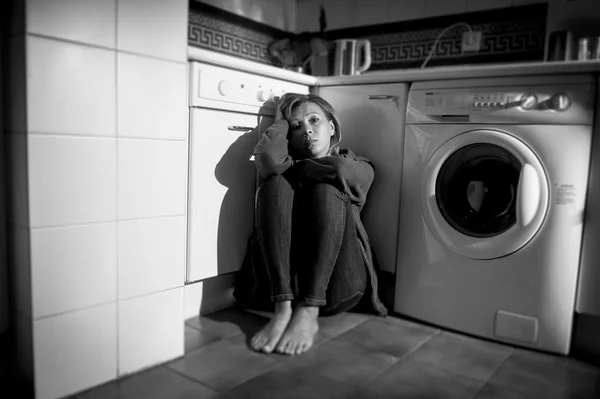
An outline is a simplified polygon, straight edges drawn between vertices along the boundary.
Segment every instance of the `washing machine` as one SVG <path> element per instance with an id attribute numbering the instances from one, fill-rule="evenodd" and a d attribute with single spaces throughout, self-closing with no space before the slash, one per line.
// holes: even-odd
<path id="1" fill-rule="evenodd" d="M 569 352 L 577 284 L 583 220 L 591 150 L 595 77 L 586 75 L 518 77 L 478 80 L 461 80 L 414 83 L 409 91 L 402 168 L 402 182 L 394 311 L 402 315 L 450 330 L 524 347 L 562 354 Z"/>

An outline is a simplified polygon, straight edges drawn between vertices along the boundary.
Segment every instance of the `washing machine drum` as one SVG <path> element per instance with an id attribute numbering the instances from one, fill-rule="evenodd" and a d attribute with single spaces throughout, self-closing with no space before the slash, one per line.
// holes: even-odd
<path id="1" fill-rule="evenodd" d="M 491 259 L 506 256 L 525 246 L 541 228 L 548 208 L 548 180 L 536 155 L 521 141 L 507 133 L 491 130 L 475 130 L 458 135 L 438 149 L 431 158 L 425 171 L 425 180 L 422 193 L 422 209 L 424 218 L 433 234 L 450 249 L 462 255 L 477 259 Z"/>

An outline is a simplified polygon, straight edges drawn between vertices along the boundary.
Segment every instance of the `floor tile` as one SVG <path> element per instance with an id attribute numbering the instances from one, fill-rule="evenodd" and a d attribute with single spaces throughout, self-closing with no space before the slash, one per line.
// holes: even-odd
<path id="1" fill-rule="evenodd" d="M 377 318 L 372 318 L 365 322 L 337 337 L 336 340 L 340 340 L 359 344 L 369 349 L 386 353 L 393 355 L 397 357 L 402 357 L 409 353 L 429 339 L 437 332 L 434 329 L 414 323 L 404 321 L 404 322 L 391 323 L 383 321 Z"/>
<path id="2" fill-rule="evenodd" d="M 409 356 L 407 360 L 423 363 L 441 368 L 454 373 L 477 379 L 483 382 L 487 381 L 512 351 L 512 347 L 449 332 L 441 332 L 430 339 Z"/>
<path id="3" fill-rule="evenodd" d="M 346 398 L 352 391 L 348 386 L 330 379 L 317 373 L 309 372 L 304 372 L 298 373 L 292 369 L 286 368 L 286 364 L 282 364 L 268 372 L 250 380 L 234 388 L 231 393 L 240 398 L 281 399 L 312 399 L 316 398 L 323 399 Z"/>
<path id="4" fill-rule="evenodd" d="M 598 376 L 597 368 L 572 359 L 521 349 L 515 349 L 507 359 L 490 379 L 488 383 L 494 387 L 502 389 L 507 388 L 513 389 L 527 394 L 536 395 L 550 399 L 558 399 L 575 398 L 588 399 L 593 394 Z"/>
<path id="5" fill-rule="evenodd" d="M 294 371 L 294 374 L 317 373 L 349 386 L 357 387 L 371 380 L 391 368 L 399 359 L 389 354 L 374 351 L 352 343 L 332 339 L 313 349 L 305 354 L 286 363 L 283 367 Z"/>
<path id="6" fill-rule="evenodd" d="M 221 338 L 206 331 L 193 328 L 186 325 L 185 328 L 185 353 L 188 353 L 217 341 L 221 339 Z"/>
<path id="7" fill-rule="evenodd" d="M 161 366 L 158 366 L 143 372 L 117 380 L 108 383 L 79 394 L 74 398 L 83 399 L 137 399 L 141 398 L 148 399 L 181 398 L 186 398 L 203 399 L 208 398 L 212 399 L 216 396 L 216 392 L 200 384 L 190 380 L 176 373 Z"/>
<path id="8" fill-rule="evenodd" d="M 220 338 L 227 338 L 242 333 L 252 336 L 269 321 L 268 319 L 246 312 L 237 308 L 230 308 L 212 313 L 201 317 L 197 317 L 186 320 L 186 325 L 193 328 L 207 332 Z"/>
<path id="9" fill-rule="evenodd" d="M 320 317 L 318 321 L 319 323 L 319 332 L 330 337 L 335 337 L 369 320 L 370 316 L 358 313 L 344 312 L 332 316 Z"/>
<path id="10" fill-rule="evenodd" d="M 165 366 L 220 392 L 224 392 L 272 368 L 278 362 L 270 357 L 249 350 L 245 344 L 232 342 L 228 340 L 220 340 L 188 354 L 182 358 L 169 363 Z"/>
<path id="11" fill-rule="evenodd" d="M 538 395 L 530 393 L 526 393 L 520 392 L 506 388 L 502 389 L 491 385 L 485 385 L 475 396 L 473 399 L 544 399 L 544 396 L 542 394 Z"/>
<path id="12" fill-rule="evenodd" d="M 450 373 L 444 370 L 419 363 L 407 361 L 401 361 L 365 386 L 361 388 L 353 395 L 349 399 L 367 398 L 372 399 L 382 398 L 439 399 L 469 399 L 479 390 L 483 383 L 479 381 Z"/>
<path id="13" fill-rule="evenodd" d="M 261 352 L 256 352 L 264 356 L 267 356 L 279 362 L 289 361 L 289 360 L 300 357 L 305 356 L 316 348 L 323 343 L 331 339 L 331 337 L 323 335 L 319 332 L 317 332 L 312 348 L 307 352 L 300 355 L 296 355 L 292 356 L 275 352 L 269 354 Z M 246 336 L 242 334 L 239 334 L 234 336 L 227 339 L 229 341 L 235 344 L 241 344 L 246 346 L 249 351 L 254 351 L 250 347 L 252 336 Z"/>

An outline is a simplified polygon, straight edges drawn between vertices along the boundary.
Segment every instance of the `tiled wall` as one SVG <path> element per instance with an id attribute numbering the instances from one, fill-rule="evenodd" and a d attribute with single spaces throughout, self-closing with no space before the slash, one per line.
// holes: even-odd
<path id="1" fill-rule="evenodd" d="M 436 55 L 429 61 L 429 66 L 455 64 L 488 63 L 543 60 L 544 48 L 547 2 L 543 0 L 382 0 L 375 1 L 358 0 L 297 0 L 296 32 L 306 31 L 315 33 L 319 32 L 319 7 L 324 5 L 327 23 L 326 38 L 332 40 L 339 38 L 369 38 L 372 44 L 372 70 L 407 68 L 417 67 L 422 64 L 436 39 L 443 29 L 457 22 L 466 22 L 483 34 L 482 49 L 476 53 L 462 53 L 460 45 L 465 28 L 459 27 L 449 31 L 440 42 Z M 277 65 L 268 55 L 268 45 L 278 38 L 285 37 L 288 33 L 227 12 L 194 0 L 191 4 L 188 39 L 190 45 L 225 53 L 259 62 Z"/>
<path id="2" fill-rule="evenodd" d="M 23 0 L 16 1 L 8 41 L 8 83 L 4 132 L 8 174 L 8 223 L 13 312 L 21 371 L 34 381 L 37 398 L 58 398 L 184 354 L 183 334 L 187 157 L 187 66 L 186 25 L 189 3 L 185 0 L 146 0 L 142 8 L 138 0 Z"/>
<path id="3" fill-rule="evenodd" d="M 327 29 L 334 30 L 355 27 L 425 19 L 451 15 L 462 15 L 466 13 L 495 10 L 533 4 L 546 3 L 552 0 L 298 0 L 296 32 L 306 31 L 315 32 L 319 30 L 319 8 L 322 4 L 325 8 L 327 19 Z"/>
<path id="4" fill-rule="evenodd" d="M 449 26 L 463 22 L 469 24 L 472 30 L 482 32 L 481 49 L 477 52 L 462 52 L 461 45 L 463 32 L 467 31 L 466 26 L 457 26 L 449 30 L 441 37 L 434 53 L 427 65 L 431 66 L 532 61 L 540 61 L 544 59 L 544 43 L 546 31 L 546 21 L 547 5 L 542 3 L 532 5 L 466 13 L 461 15 L 449 15 L 423 19 L 335 30 L 328 35 L 329 40 L 349 37 L 370 39 L 371 45 L 372 64 L 369 70 L 382 70 L 420 67 L 426 59 L 439 35 Z"/>
<path id="5" fill-rule="evenodd" d="M 268 52 L 268 46 L 273 40 L 287 36 L 285 31 L 257 22 L 245 17 L 225 11 L 220 8 L 211 6 L 206 3 L 190 0 L 188 35 L 189 45 L 212 50 L 257 62 L 270 63 Z"/>
<path id="6" fill-rule="evenodd" d="M 196 3 L 204 3 L 228 12 L 271 27 L 285 31 L 292 32 L 296 31 L 296 11 L 298 0 L 254 0 L 250 1 L 230 0 L 190 0 L 191 7 Z"/>

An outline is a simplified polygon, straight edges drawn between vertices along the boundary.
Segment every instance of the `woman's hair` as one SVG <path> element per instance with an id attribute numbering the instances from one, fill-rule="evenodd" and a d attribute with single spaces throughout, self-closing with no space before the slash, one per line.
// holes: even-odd
<path id="1" fill-rule="evenodd" d="M 341 140 L 341 126 L 336 116 L 335 111 L 332 105 L 321 97 L 317 95 L 311 94 L 285 93 L 281 98 L 279 104 L 280 110 L 284 118 L 289 121 L 291 120 L 293 111 L 298 107 L 307 103 L 313 103 L 317 105 L 322 109 L 327 120 L 333 123 L 335 131 L 330 140 L 330 147 L 326 155 L 339 155 L 339 147 Z"/>

